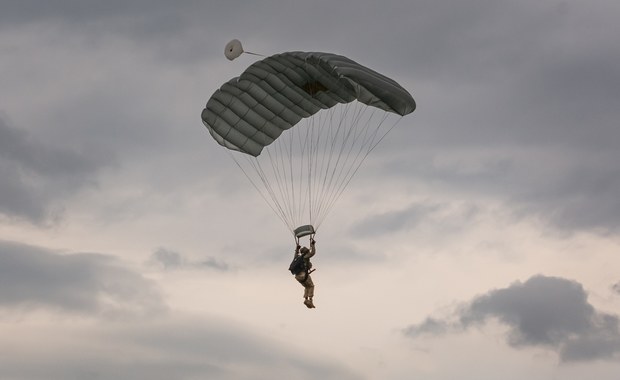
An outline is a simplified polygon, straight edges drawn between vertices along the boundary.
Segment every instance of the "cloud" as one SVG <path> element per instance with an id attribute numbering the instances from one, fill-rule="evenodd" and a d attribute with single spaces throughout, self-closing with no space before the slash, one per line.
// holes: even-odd
<path id="1" fill-rule="evenodd" d="M 385 169 L 378 176 L 391 175 L 395 181 L 420 184 L 426 192 L 431 192 L 475 200 L 495 199 L 512 209 L 515 217 L 534 217 L 547 223 L 550 227 L 569 233 L 585 231 L 606 235 L 620 232 L 620 201 L 616 195 L 620 192 L 620 168 L 613 163 L 620 159 L 617 154 L 606 150 L 592 151 L 585 149 L 568 149 L 555 147 L 487 149 L 472 148 L 457 149 L 446 153 L 412 152 L 408 161 L 400 156 L 384 164 Z M 397 219 L 405 222 L 406 210 Z M 451 205 L 447 202 L 444 207 Z"/>
<path id="2" fill-rule="evenodd" d="M 116 322 L 97 325 L 86 325 L 66 323 L 45 326 L 28 324 L 5 326 L 0 324 L 4 344 L 0 348 L 0 377 L 24 380 L 46 379 L 57 380 L 74 378 L 81 379 L 125 379 L 129 380 L 148 379 L 158 380 L 177 379 L 318 379 L 359 379 L 363 378 L 344 366 L 318 354 L 312 353 L 312 348 L 289 346 L 273 339 L 266 334 L 251 331 L 243 325 L 206 316 L 199 318 L 177 315 L 173 317 L 149 318 L 136 322 Z M 24 344 L 24 342 L 39 342 L 36 344 Z"/>
<path id="3" fill-rule="evenodd" d="M 447 10 L 424 1 L 412 6 L 415 22 L 406 23 L 407 35 L 420 37 L 411 39 L 411 49 L 394 52 L 385 57 L 386 65 L 400 66 L 400 62 L 408 62 L 412 90 L 420 106 L 412 116 L 403 120 L 407 127 L 398 128 L 378 150 L 386 155 L 393 154 L 395 146 L 407 151 L 384 165 L 384 175 L 394 171 L 399 178 L 406 177 L 428 185 L 433 190 L 457 191 L 498 198 L 523 215 L 535 217 L 562 231 L 616 233 L 620 230 L 620 202 L 615 194 L 620 192 L 617 143 L 620 131 L 617 127 L 620 69 L 614 62 L 620 61 L 620 54 L 611 35 L 619 29 L 611 19 L 619 6 L 597 1 L 596 11 L 589 5 L 565 2 L 556 4 L 526 1 L 517 3 L 474 1 L 463 2 Z M 481 170 L 472 172 L 465 166 L 470 162 Z M 577 25 L 589 25 L 587 32 Z"/>
<path id="4" fill-rule="evenodd" d="M 384 234 L 388 232 L 395 232 L 399 230 L 410 228 L 415 228 L 419 223 L 424 221 L 441 209 L 441 205 L 437 204 L 421 203 L 416 203 L 402 210 L 397 210 L 369 216 L 364 220 L 354 225 L 351 230 L 353 235 L 371 237 Z"/>
<path id="5" fill-rule="evenodd" d="M 183 265 L 183 260 L 180 254 L 176 252 L 164 248 L 160 248 L 153 252 L 148 261 L 150 264 L 161 265 L 165 269 L 176 268 Z"/>
<path id="6" fill-rule="evenodd" d="M 606 152 L 582 152 L 576 151 L 569 155 L 560 151 L 550 165 L 540 165 L 536 160 L 545 159 L 542 155 L 534 159 L 519 159 L 514 161 L 513 170 L 504 175 L 513 175 L 513 179 L 503 178 L 500 186 L 504 195 L 518 213 L 535 215 L 561 230 L 569 232 L 586 231 L 604 234 L 617 233 L 620 229 L 620 201 L 616 195 L 620 190 L 620 168 L 610 163 L 620 157 L 615 157 Z M 521 184 L 511 187 L 511 183 Z"/>
<path id="7" fill-rule="evenodd" d="M 163 302 L 155 284 L 142 276 L 123 267 L 113 256 L 101 254 L 89 253 L 62 254 L 48 249 L 17 243 L 0 240 L 0 308 L 7 310 L 17 310 L 43 308 L 83 314 L 113 313 L 156 312 L 164 309 Z"/>
<path id="8" fill-rule="evenodd" d="M 39 223 L 47 221 L 53 216 L 53 210 L 58 210 L 61 206 L 63 201 L 83 188 L 95 184 L 95 173 L 103 167 L 104 163 L 98 162 L 92 154 L 69 149 L 50 146 L 34 138 L 23 130 L 12 128 L 0 117 L 0 183 L 0 214 L 10 217 L 22 218 L 34 223 Z"/>
<path id="9" fill-rule="evenodd" d="M 562 361 L 582 361 L 617 358 L 620 353 L 620 333 L 618 316 L 597 311 L 587 300 L 587 294 L 582 285 L 574 281 L 561 278 L 537 275 L 523 283 L 517 282 L 506 288 L 493 290 L 470 301 L 454 312 L 454 319 L 447 318 L 439 319 L 429 317 L 424 322 L 412 325 L 404 330 L 405 335 L 414 338 L 424 335 L 439 335 L 453 331 L 461 331 L 476 326 L 483 325 L 491 319 L 495 319 L 508 327 L 507 342 L 511 347 L 544 347 L 558 352 Z"/>
<path id="10" fill-rule="evenodd" d="M 447 321 L 431 317 L 427 317 L 424 321 L 418 324 L 410 326 L 405 330 L 405 334 L 410 337 L 414 338 L 425 335 L 442 335 L 448 332 L 451 329 L 455 326 L 450 325 Z"/>
<path id="11" fill-rule="evenodd" d="M 217 55 L 222 57 L 224 43 L 231 38 L 230 30 L 240 30 L 245 22 L 252 19 L 256 12 L 271 13 L 262 6 L 254 7 L 236 0 L 222 1 L 212 1 L 207 4 L 199 1 L 183 1 L 173 5 L 165 1 L 155 0 L 150 2 L 141 0 L 129 2 L 114 1 L 104 4 L 89 0 L 83 1 L 68 0 L 47 2 L 43 4 L 36 1 L 27 0 L 23 2 L 3 5 L 4 12 L 0 15 L 0 28 L 4 30 L 27 28 L 37 29 L 43 27 L 49 32 L 73 35 L 91 44 L 98 45 L 107 38 L 112 37 L 131 43 L 137 50 L 147 47 L 159 62 L 185 66 L 203 62 L 208 53 L 217 51 Z"/>
<path id="12" fill-rule="evenodd" d="M 287 50 L 324 50 L 340 52 L 393 77 L 413 93 L 420 106 L 373 154 L 409 152 L 401 165 L 386 165 L 385 171 L 405 170 L 409 181 L 436 179 L 432 174 L 416 172 L 415 151 L 426 148 L 434 153 L 422 164 L 444 176 L 442 186 L 460 191 L 483 191 L 509 203 L 521 212 L 539 217 L 566 231 L 592 230 L 616 233 L 620 225 L 618 169 L 618 107 L 619 54 L 615 39 L 617 5 L 596 1 L 596 5 L 569 3 L 467 1 L 447 8 L 432 1 L 391 1 L 389 6 L 367 3 L 365 7 L 320 2 L 331 9 L 327 15 L 318 4 L 291 4 L 278 0 L 259 5 L 233 1 L 168 3 L 164 2 L 105 2 L 54 1 L 43 4 L 29 0 L 5 4 L 0 23 L 8 31 L 34 30 L 37 37 L 11 36 L 3 55 L 12 64 L 6 67 L 9 78 L 21 78 L 2 87 L 16 107 L 5 106 L 8 113 L 46 123 L 48 137 L 73 140 L 71 146 L 102 147 L 121 159 L 124 165 L 144 165 L 136 172 L 147 173 L 156 161 L 187 170 L 167 170 L 167 176 L 176 180 L 163 183 L 160 171 L 144 179 L 157 188 L 200 178 L 202 173 L 188 169 L 189 152 L 199 152 L 213 143 L 206 132 L 192 134 L 202 128 L 197 115 L 209 96 L 222 80 L 238 74 L 250 60 L 227 63 L 222 56 L 223 43 L 235 36 L 266 54 Z M 39 187 L 26 189 L 13 166 L 0 168 L 4 178 L 2 196 L 12 196 L 13 203 L 0 201 L 0 212 L 39 220 L 54 206 L 62 206 Z M 474 160 L 478 151 L 490 153 L 482 163 L 492 165 L 479 173 L 462 173 L 459 167 L 443 171 L 428 161 L 438 157 L 451 157 L 457 162 Z M 42 116 L 29 116 L 33 102 Z M 61 188 L 69 195 L 82 186 Z M 536 157 L 526 160 L 514 150 Z M 387 222 L 398 223 L 399 215 L 395 215 Z M 316 28 L 316 19 L 321 19 L 321 28 Z M 44 25 L 45 34 L 35 27 Z M 389 22 L 389 34 L 383 26 Z"/>
<path id="13" fill-rule="evenodd" d="M 188 260 L 179 253 L 169 249 L 163 248 L 159 248 L 154 252 L 152 253 L 147 262 L 151 265 L 159 266 L 166 270 L 181 269 L 212 269 L 220 271 L 227 271 L 231 269 L 229 265 L 225 262 L 212 257 L 208 257 L 200 260 Z"/>
<path id="14" fill-rule="evenodd" d="M 401 208 L 368 216 L 353 225 L 350 231 L 351 235 L 357 238 L 373 238 L 388 234 L 396 234 L 402 232 L 412 232 L 429 226 L 440 226 L 443 235 L 463 230 L 464 226 L 469 226 L 473 224 L 481 213 L 481 207 L 474 202 L 459 203 L 427 201 L 420 201 Z"/>

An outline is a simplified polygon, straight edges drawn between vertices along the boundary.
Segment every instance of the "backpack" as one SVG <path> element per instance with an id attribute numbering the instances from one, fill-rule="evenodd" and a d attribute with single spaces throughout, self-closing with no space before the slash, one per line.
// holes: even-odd
<path id="1" fill-rule="evenodd" d="M 304 257 L 303 255 L 297 255 L 293 260 L 290 265 L 289 267 L 289 271 L 294 275 L 296 275 L 304 271 L 306 271 L 306 266 L 305 262 Z"/>

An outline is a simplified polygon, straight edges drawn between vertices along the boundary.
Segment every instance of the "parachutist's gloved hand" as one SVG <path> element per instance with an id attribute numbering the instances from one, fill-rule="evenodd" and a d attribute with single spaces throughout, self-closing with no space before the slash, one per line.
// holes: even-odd
<path id="1" fill-rule="evenodd" d="M 299 251 L 301 247 L 299 244 L 297 244 L 296 249 L 296 251 Z"/>

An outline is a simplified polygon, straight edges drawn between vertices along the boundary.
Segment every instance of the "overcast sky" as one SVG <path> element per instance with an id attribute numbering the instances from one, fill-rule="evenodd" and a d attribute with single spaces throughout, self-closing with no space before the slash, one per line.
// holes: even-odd
<path id="1" fill-rule="evenodd" d="M 620 65 L 620 3 L 614 0 L 573 1 L 434 0 L 353 1 L 0 1 L 0 366 L 0 378 L 23 380 L 106 379 L 525 379 L 616 379 L 620 369 Z M 213 91 L 260 58 L 246 54 L 231 63 L 223 55 L 224 44 L 237 37 L 248 51 L 268 55 L 292 50 L 340 53 L 397 81 L 413 95 L 419 108 L 404 118 L 369 157 L 320 229 L 315 260 L 316 310 L 302 305 L 303 289 L 287 271 L 294 247 L 292 236 L 202 124 L 200 114 Z"/>

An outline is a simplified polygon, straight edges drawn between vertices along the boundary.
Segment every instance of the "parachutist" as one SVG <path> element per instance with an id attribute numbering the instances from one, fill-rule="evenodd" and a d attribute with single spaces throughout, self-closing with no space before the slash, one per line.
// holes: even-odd
<path id="1" fill-rule="evenodd" d="M 314 256 L 316 252 L 315 246 L 316 242 L 313 238 L 310 238 L 310 248 L 302 247 L 298 244 L 296 246 L 294 257 L 289 269 L 294 276 L 295 274 L 295 278 L 304 288 L 304 304 L 309 308 L 315 308 L 313 303 L 314 289 L 314 285 L 310 274 L 315 270 L 311 270 L 312 264 L 309 259 Z"/>

